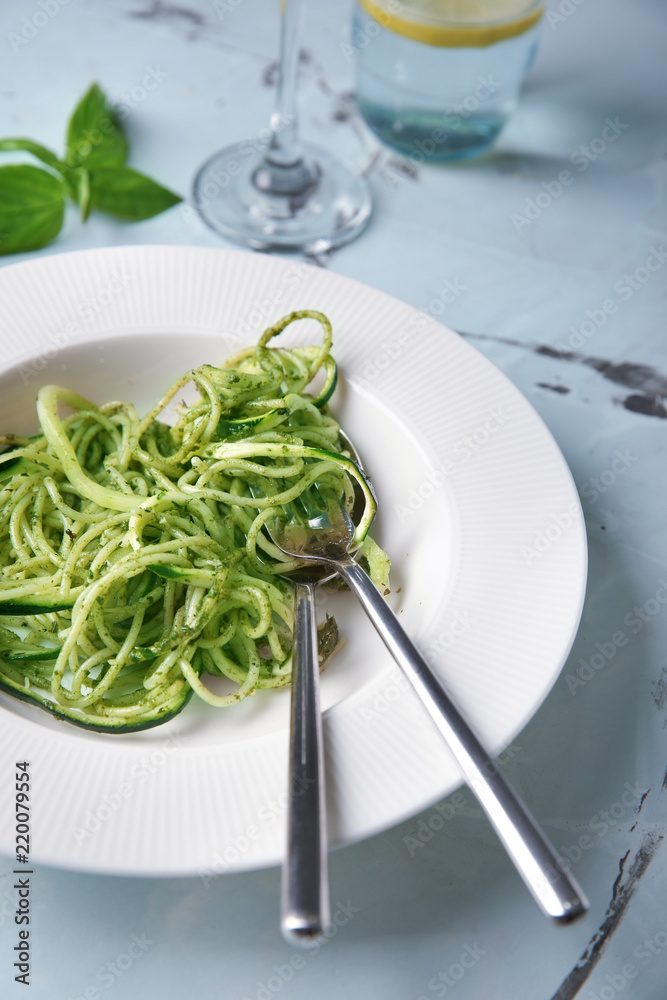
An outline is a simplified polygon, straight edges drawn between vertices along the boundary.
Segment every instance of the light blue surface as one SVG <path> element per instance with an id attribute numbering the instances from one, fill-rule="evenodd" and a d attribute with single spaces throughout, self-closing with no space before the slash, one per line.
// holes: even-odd
<path id="1" fill-rule="evenodd" d="M 277 927 L 279 872 L 275 869 L 215 879 L 133 880 L 38 869 L 33 877 L 32 981 L 29 992 L 13 982 L 14 896 L 10 863 L 0 861 L 0 996 L 48 1000 L 84 997 L 242 998 L 352 998 L 493 1000 L 662 999 L 667 977 L 667 852 L 657 844 L 664 831 L 667 704 L 666 606 L 659 602 L 667 572 L 664 514 L 667 374 L 664 266 L 639 275 L 634 290 L 624 278 L 667 249 L 667 139 L 665 128 L 667 11 L 660 0 L 558 0 L 542 28 L 541 46 L 519 109 L 492 154 L 468 164 L 445 167 L 410 165 L 378 147 L 354 116 L 350 96 L 353 74 L 340 43 L 348 42 L 350 4 L 306 4 L 302 90 L 303 132 L 369 172 L 377 204 L 368 233 L 321 264 L 397 295 L 464 333 L 522 389 L 553 432 L 580 488 L 589 533 L 590 577 L 583 620 L 571 657 L 547 701 L 514 744 L 504 769 L 563 854 L 566 848 L 592 903 L 588 916 L 569 927 L 553 926 L 540 916 L 477 808 L 464 807 L 420 848 L 412 840 L 436 814 L 433 810 L 331 857 L 332 893 L 340 924 L 334 937 L 303 962 L 281 939 Z M 199 164 L 221 145 L 256 134 L 269 118 L 278 21 L 276 0 L 181 0 L 45 0 L 44 4 L 4 0 L 0 14 L 0 135 L 26 135 L 60 149 L 67 113 L 94 78 L 117 100 L 130 95 L 131 164 L 185 193 Z M 72 209 L 62 236 L 42 254 L 128 242 L 221 245 L 187 208 L 130 227 L 96 216 L 83 228 Z M 583 171 L 581 148 L 609 132 L 608 118 L 619 133 Z M 56 11 L 25 45 L 10 40 L 43 7 Z M 600 326 L 583 327 L 589 310 L 599 320 L 605 299 L 618 307 Z M 614 651 L 599 671 L 580 667 L 600 650 Z M 629 395 L 659 415 L 634 412 L 623 405 Z M 138 89 L 149 70 L 163 80 L 151 91 Z M 558 191 L 558 177 L 566 169 L 572 181 Z M 628 637 L 625 645 L 610 645 L 619 629 Z M 575 687 L 577 665 L 590 680 Z M 562 352 L 560 358 L 539 352 L 540 345 Z"/>

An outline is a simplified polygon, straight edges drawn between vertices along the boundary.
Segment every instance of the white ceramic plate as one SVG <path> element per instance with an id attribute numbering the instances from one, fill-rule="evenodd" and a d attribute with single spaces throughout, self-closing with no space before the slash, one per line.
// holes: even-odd
<path id="1" fill-rule="evenodd" d="M 493 753 L 499 753 L 526 723 L 548 693 L 569 651 L 580 617 L 586 578 L 586 535 L 575 486 L 559 449 L 534 410 L 508 380 L 480 354 L 439 323 L 383 293 L 317 268 L 257 254 L 185 247 L 122 247 L 48 257 L 0 269 L 0 429 L 21 432 L 35 427 L 34 400 L 38 385 L 57 381 L 99 402 L 121 396 L 145 409 L 173 378 L 190 367 L 224 358 L 291 309 L 316 308 L 331 317 L 342 382 L 331 406 L 360 449 L 378 491 L 380 508 L 375 534 L 394 560 L 392 605 Z M 85 732 L 2 694 L 0 698 L 0 773 L 10 776 L 14 761 L 31 761 L 33 858 L 67 868 L 122 874 L 181 875 L 247 869 L 277 863 L 283 854 L 289 690 L 262 693 L 233 708 L 218 710 L 193 702 L 172 722 L 144 733 L 112 736 Z M 322 676 L 331 844 L 348 844 L 398 822 L 452 791 L 462 779 L 441 739 L 350 594 L 321 597 L 321 610 L 333 610 L 349 641 Z M 14 853 L 13 790 L 8 779 L 0 783 L 0 851 Z M 311 323 L 293 328 L 302 343 L 318 332 Z"/>

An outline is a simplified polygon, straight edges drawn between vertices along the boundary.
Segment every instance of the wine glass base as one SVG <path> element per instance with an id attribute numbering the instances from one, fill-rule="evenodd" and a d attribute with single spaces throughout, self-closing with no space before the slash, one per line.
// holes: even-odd
<path id="1" fill-rule="evenodd" d="M 261 189 L 261 169 L 266 153 L 265 147 L 257 151 L 246 141 L 223 149 L 206 162 L 196 176 L 193 189 L 194 203 L 203 220 L 214 230 L 225 237 L 258 250 L 282 249 L 321 253 L 348 242 L 361 233 L 370 219 L 372 203 L 369 185 L 363 177 L 357 176 L 324 149 L 308 145 L 304 146 L 304 157 L 314 165 L 314 182 L 297 194 L 276 194 Z"/>

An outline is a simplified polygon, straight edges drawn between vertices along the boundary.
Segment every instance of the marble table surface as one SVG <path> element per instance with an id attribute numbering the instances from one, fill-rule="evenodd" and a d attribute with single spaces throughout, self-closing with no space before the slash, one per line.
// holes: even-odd
<path id="1" fill-rule="evenodd" d="M 555 926 L 540 916 L 477 807 L 466 807 L 417 848 L 416 834 L 427 829 L 433 809 L 330 857 L 336 932 L 315 952 L 300 954 L 282 941 L 277 925 L 278 868 L 225 876 L 206 888 L 200 878 L 144 879 L 73 873 L 38 866 L 33 879 L 32 971 L 29 992 L 14 981 L 15 899 L 11 861 L 0 858 L 0 994 L 37 1000 L 199 996 L 226 1000 L 333 997 L 427 1000 L 451 995 L 463 1000 L 663 999 L 667 967 L 666 727 L 667 723 L 667 563 L 664 497 L 667 432 L 667 336 L 665 328 L 667 137 L 665 126 L 667 11 L 660 0 L 555 0 L 519 109 L 491 153 L 466 164 L 434 167 L 407 161 L 376 144 L 354 112 L 352 67 L 345 56 L 351 17 L 349 0 L 305 4 L 302 62 L 302 131 L 368 172 L 376 202 L 372 224 L 362 238 L 316 263 L 396 295 L 456 329 L 506 373 L 542 416 L 565 454 L 580 492 L 589 537 L 589 581 L 581 626 L 567 664 L 549 696 L 506 754 L 505 770 L 590 895 L 590 912 L 570 926 Z M 5 0 L 0 9 L 0 135 L 28 135 L 58 148 L 68 111 L 93 79 L 125 108 L 133 164 L 185 195 L 198 166 L 218 147 L 262 129 L 271 109 L 278 25 L 276 0 L 42 0 Z M 35 256 L 120 243 L 223 245 L 186 204 L 142 224 L 128 225 L 97 215 L 82 228 L 73 210 L 57 242 Z M 617 125 L 617 139 L 585 158 L 609 118 Z M 566 168 L 575 180 L 555 196 L 553 181 Z M 527 202 L 542 206 L 526 219 Z"/>

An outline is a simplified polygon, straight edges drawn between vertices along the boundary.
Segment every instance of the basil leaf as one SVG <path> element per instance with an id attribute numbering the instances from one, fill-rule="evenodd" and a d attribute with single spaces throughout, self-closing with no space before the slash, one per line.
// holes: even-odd
<path id="1" fill-rule="evenodd" d="M 139 172 L 127 167 L 121 167 L 116 169 L 95 170 L 91 172 L 91 206 L 118 217 L 132 221 L 143 220 L 154 216 L 178 203 L 183 199 L 179 196 Z"/>
<path id="2" fill-rule="evenodd" d="M 89 171 L 85 168 L 81 167 L 72 170 L 66 169 L 63 174 L 64 179 L 69 193 L 71 197 L 81 208 L 81 217 L 82 223 L 86 221 L 90 212 L 91 207 L 90 202 L 90 176 Z"/>
<path id="3" fill-rule="evenodd" d="M 24 151 L 28 152 L 49 166 L 56 170 L 61 170 L 63 166 L 56 155 L 45 147 L 28 139 L 20 138 L 9 138 L 0 141 L 0 151 Z"/>
<path id="4" fill-rule="evenodd" d="M 7 165 L 0 168 L 0 254 L 8 254 L 41 248 L 52 240 L 61 229 L 64 213 L 64 188 L 61 181 L 45 170 L 29 165 Z"/>
<path id="5" fill-rule="evenodd" d="M 65 162 L 70 169 L 84 166 L 90 169 L 121 166 L 127 158 L 128 144 L 120 120 L 108 103 L 105 94 L 96 82 L 90 87 L 73 112 L 68 126 Z"/>

